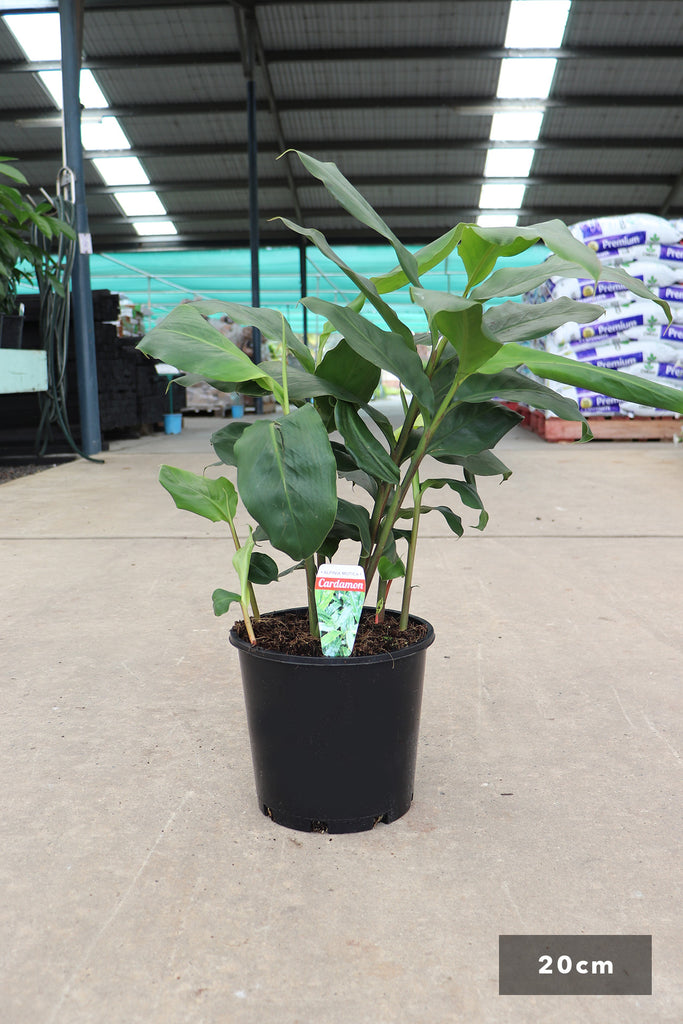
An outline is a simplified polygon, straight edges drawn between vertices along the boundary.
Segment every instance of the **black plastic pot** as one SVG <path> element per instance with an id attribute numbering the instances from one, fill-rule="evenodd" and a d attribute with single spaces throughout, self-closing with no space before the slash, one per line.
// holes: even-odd
<path id="1" fill-rule="evenodd" d="M 411 618 L 428 626 L 428 635 L 420 642 L 397 652 L 366 657 L 331 658 L 297 657 L 251 647 L 231 631 L 229 640 L 239 651 L 258 801 L 262 811 L 277 823 L 297 830 L 341 833 L 369 830 L 379 821 L 390 823 L 406 813 L 412 801 L 426 650 L 434 640 L 433 627 L 423 619 Z"/>

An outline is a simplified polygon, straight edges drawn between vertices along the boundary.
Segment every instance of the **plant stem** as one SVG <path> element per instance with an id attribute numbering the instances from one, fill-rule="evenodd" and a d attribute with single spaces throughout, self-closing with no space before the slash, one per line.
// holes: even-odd
<path id="1" fill-rule="evenodd" d="M 319 637 L 319 630 L 316 605 L 315 602 L 315 586 L 316 572 L 314 556 L 309 556 L 305 561 L 305 566 L 307 581 L 308 611 L 309 617 L 309 627 L 310 635 L 314 637 Z"/>
<path id="2" fill-rule="evenodd" d="M 244 604 L 241 604 L 245 626 L 252 646 L 255 646 L 257 642 L 249 613 L 248 606 Z"/>
<path id="3" fill-rule="evenodd" d="M 375 623 L 384 623 L 386 602 L 390 581 L 382 579 L 380 579 L 378 583 L 378 587 L 376 608 Z"/>
<path id="4" fill-rule="evenodd" d="M 422 495 L 417 472 L 413 478 L 412 485 L 414 508 L 413 523 L 409 545 L 405 576 L 403 587 L 403 594 L 399 629 L 404 631 L 407 627 L 409 615 L 413 572 L 417 545 Z"/>
<path id="5" fill-rule="evenodd" d="M 285 336 L 285 318 L 281 313 L 282 319 L 282 377 L 283 399 L 283 411 L 285 415 L 289 415 L 289 404 L 287 378 L 287 350 Z"/>
<path id="6" fill-rule="evenodd" d="M 251 606 L 254 619 L 259 620 L 260 618 L 260 614 L 252 584 L 250 582 L 248 591 L 249 595 L 249 602 Z M 230 530 L 236 550 L 240 550 L 241 546 L 233 521 L 229 519 L 229 526 Z M 247 627 L 248 633 L 252 623 L 248 623 Z M 245 623 L 248 616 L 248 611 L 245 617 Z"/>

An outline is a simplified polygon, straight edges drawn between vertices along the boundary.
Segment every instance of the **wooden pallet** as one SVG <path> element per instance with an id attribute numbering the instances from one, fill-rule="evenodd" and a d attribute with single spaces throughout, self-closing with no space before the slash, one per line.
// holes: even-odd
<path id="1" fill-rule="evenodd" d="M 631 418 L 622 416 L 600 417 L 588 417 L 589 426 L 596 440 L 634 441 L 649 440 L 670 441 L 683 431 L 683 419 L 675 417 L 637 417 Z M 581 436 L 581 423 L 573 421 L 567 421 L 553 417 L 546 418 L 541 411 L 531 410 L 528 422 L 521 423 L 551 443 L 577 441 Z"/>

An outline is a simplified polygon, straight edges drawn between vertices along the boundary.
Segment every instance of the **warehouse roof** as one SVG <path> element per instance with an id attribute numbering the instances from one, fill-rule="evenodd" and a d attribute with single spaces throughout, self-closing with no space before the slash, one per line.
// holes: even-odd
<path id="1" fill-rule="evenodd" d="M 110 106 L 99 114 L 117 117 L 131 148 L 117 152 L 88 150 L 85 171 L 91 231 L 97 251 L 241 246 L 249 241 L 245 33 L 253 30 L 261 244 L 292 243 L 291 233 L 274 216 L 282 215 L 321 228 L 333 242 L 367 242 L 377 238 L 339 209 L 294 157 L 276 158 L 291 146 L 337 163 L 406 242 L 426 242 L 459 221 L 472 221 L 480 211 L 481 185 L 521 182 L 526 186 L 518 217 L 522 225 L 558 216 L 569 223 L 593 216 L 634 210 L 683 217 L 683 5 L 677 0 L 573 0 L 561 48 L 551 53 L 504 45 L 510 4 L 505 0 L 404 0 L 227 3 L 223 0 L 202 0 L 191 4 L 162 0 L 84 0 L 83 67 L 91 70 Z M 32 185 L 52 191 L 61 160 L 60 132 L 54 121 L 55 103 L 36 73 L 60 65 L 28 60 L 7 26 L 0 18 L 0 152 L 15 157 Z M 488 151 L 519 149 L 520 142 L 490 138 L 493 113 L 531 108 L 543 110 L 541 136 L 527 145 L 534 150 L 532 166 L 521 179 L 504 171 L 492 177 L 483 174 Z M 550 95 L 542 101 L 497 96 L 502 59 L 557 57 Z M 177 233 L 171 237 L 140 236 L 113 193 L 133 194 L 146 188 L 156 191 Z M 106 185 L 91 160 L 97 156 L 137 155 L 151 184 Z M 3 4 L 3 12 L 57 11 L 57 0 L 21 0 Z M 155 217 L 141 219 L 154 231 Z"/>

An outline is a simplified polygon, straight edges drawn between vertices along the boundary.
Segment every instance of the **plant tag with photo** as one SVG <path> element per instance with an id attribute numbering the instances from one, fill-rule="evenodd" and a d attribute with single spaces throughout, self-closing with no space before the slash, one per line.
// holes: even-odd
<path id="1" fill-rule="evenodd" d="M 363 606 L 366 586 L 364 570 L 358 565 L 351 566 L 326 564 L 320 567 L 317 574 L 315 588 L 315 597 L 322 650 L 326 657 L 346 657 L 351 655 Z"/>

